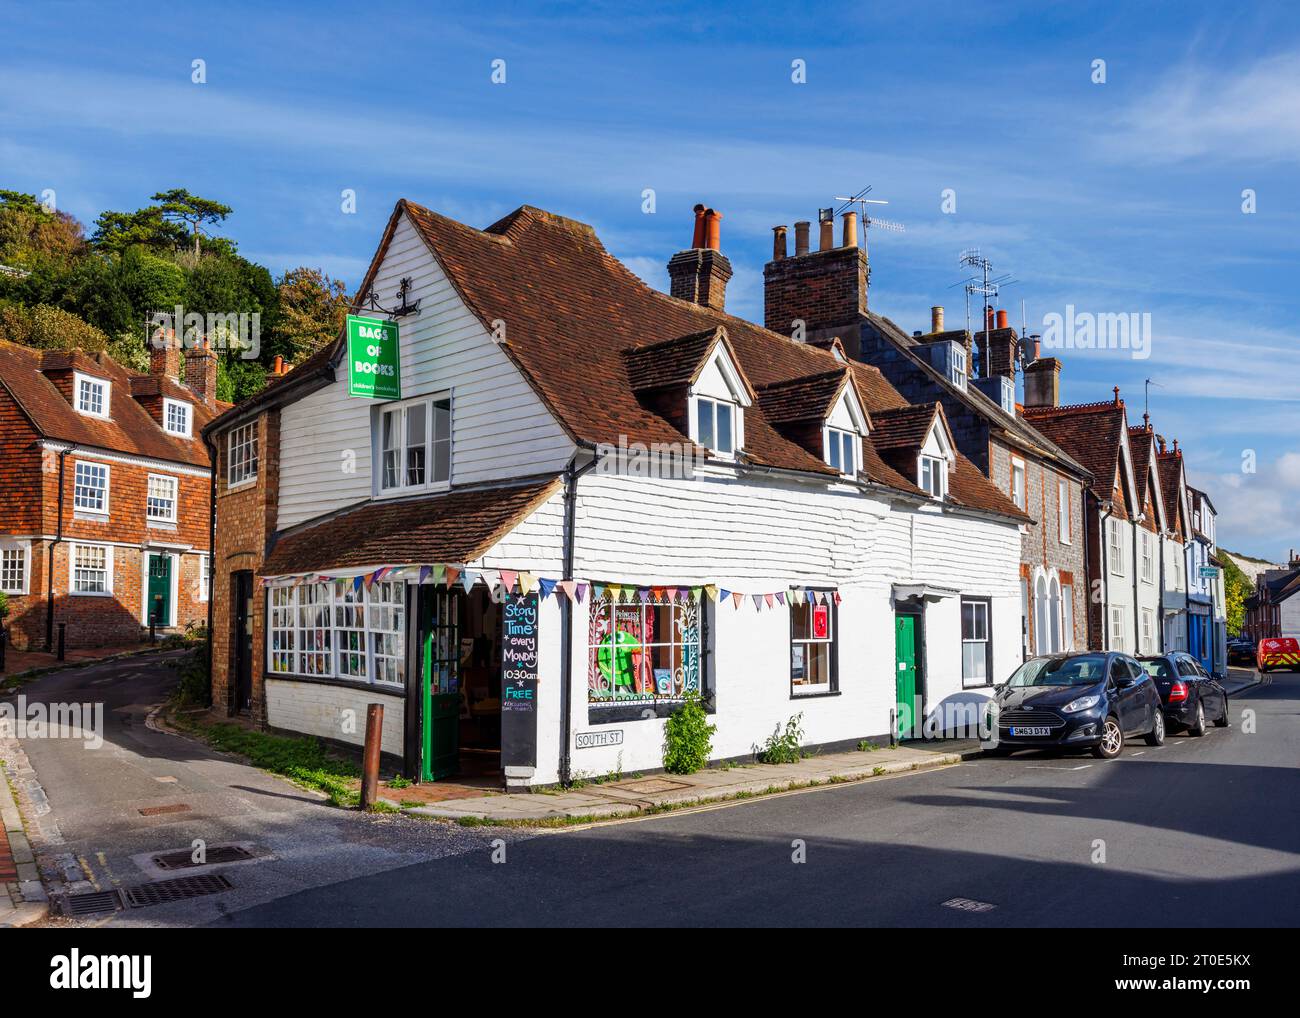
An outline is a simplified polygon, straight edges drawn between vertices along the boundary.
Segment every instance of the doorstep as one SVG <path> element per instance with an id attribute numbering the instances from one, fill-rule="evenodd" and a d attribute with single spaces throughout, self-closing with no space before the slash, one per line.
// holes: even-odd
<path id="1" fill-rule="evenodd" d="M 691 775 L 660 774 L 595 784 L 568 790 L 467 796 L 403 809 L 412 815 L 470 822 L 519 824 L 610 819 L 677 807 L 761 796 L 782 791 L 855 781 L 952 765 L 978 751 L 978 743 L 954 741 L 917 746 L 813 755 L 791 764 L 770 765 L 759 763 L 709 768 Z"/>

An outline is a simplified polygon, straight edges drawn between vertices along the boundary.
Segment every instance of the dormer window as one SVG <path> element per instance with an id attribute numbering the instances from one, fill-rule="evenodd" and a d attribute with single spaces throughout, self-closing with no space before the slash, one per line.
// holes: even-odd
<path id="1" fill-rule="evenodd" d="M 848 476 L 856 476 L 859 457 L 858 452 L 861 442 L 860 437 L 856 434 L 835 428 L 827 428 L 825 438 L 825 452 L 826 462 L 842 474 Z"/>
<path id="2" fill-rule="evenodd" d="M 953 344 L 950 374 L 950 380 L 958 387 L 965 390 L 967 385 L 968 374 L 966 350 L 957 344 Z"/>
<path id="3" fill-rule="evenodd" d="M 74 377 L 74 385 L 75 405 L 78 412 L 95 417 L 108 418 L 110 406 L 110 384 L 107 380 L 75 372 Z"/>
<path id="4" fill-rule="evenodd" d="M 947 487 L 947 461 L 943 458 L 924 454 L 919 457 L 919 476 L 918 485 L 934 498 L 941 499 L 945 498 Z"/>
<path id="5" fill-rule="evenodd" d="M 191 437 L 192 408 L 189 404 L 182 401 L 166 398 L 163 402 L 163 421 L 165 431 L 176 436 L 186 438 Z"/>
<path id="6" fill-rule="evenodd" d="M 696 443 L 722 456 L 730 457 L 734 455 L 736 446 L 735 433 L 736 408 L 733 403 L 701 397 L 697 397 L 695 418 L 696 422 Z"/>

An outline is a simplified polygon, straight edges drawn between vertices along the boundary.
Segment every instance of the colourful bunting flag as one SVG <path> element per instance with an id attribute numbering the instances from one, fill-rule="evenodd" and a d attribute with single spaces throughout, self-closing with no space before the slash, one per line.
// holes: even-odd
<path id="1" fill-rule="evenodd" d="M 775 599 L 775 595 L 771 593 L 767 593 L 763 595 L 763 596 L 769 609 L 774 607 Z"/>
<path id="2" fill-rule="evenodd" d="M 703 589 L 713 603 L 718 601 L 720 591 L 718 586 L 713 584 L 706 584 Z"/>
<path id="3" fill-rule="evenodd" d="M 432 571 L 432 567 L 428 565 L 424 565 L 419 568 L 418 583 L 423 584 L 430 575 Z"/>
<path id="4" fill-rule="evenodd" d="M 756 611 L 761 609 L 763 602 L 764 595 L 760 594 L 751 594 L 756 610 Z"/>
<path id="5" fill-rule="evenodd" d="M 455 585 L 461 573 L 461 569 L 451 566 L 447 566 L 445 574 L 445 582 L 448 589 Z"/>
<path id="6" fill-rule="evenodd" d="M 513 592 L 516 580 L 519 574 L 515 571 L 503 569 L 500 572 L 501 582 L 507 594 Z"/>
<path id="7" fill-rule="evenodd" d="M 785 592 L 776 592 L 775 597 L 778 603 L 784 606 L 786 603 Z"/>
<path id="8" fill-rule="evenodd" d="M 557 585 L 557 581 L 544 578 L 539 578 L 540 590 L 540 596 L 542 600 L 546 600 Z"/>
<path id="9" fill-rule="evenodd" d="M 731 596 L 733 600 L 734 607 L 738 610 L 742 601 L 744 596 L 742 592 L 732 592 Z"/>
<path id="10" fill-rule="evenodd" d="M 475 571 L 466 569 L 462 573 L 460 579 L 461 584 L 467 594 L 471 591 L 478 579 L 479 574 Z"/>
<path id="11" fill-rule="evenodd" d="M 578 582 L 575 589 L 575 594 L 577 602 L 581 604 L 587 589 L 588 584 L 584 582 Z"/>

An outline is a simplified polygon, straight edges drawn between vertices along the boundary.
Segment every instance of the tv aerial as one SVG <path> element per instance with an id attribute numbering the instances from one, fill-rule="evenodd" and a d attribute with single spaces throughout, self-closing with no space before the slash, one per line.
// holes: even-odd
<path id="1" fill-rule="evenodd" d="M 986 345 L 989 331 L 988 313 L 1003 289 L 1016 283 L 1009 272 L 995 276 L 991 260 L 981 255 L 980 248 L 969 248 L 961 252 L 959 259 L 959 267 L 977 269 L 976 273 L 951 285 L 963 287 L 966 295 L 966 308 L 967 332 L 971 333 L 971 297 L 976 294 L 981 295 L 985 307 L 983 331 Z"/>
<path id="2" fill-rule="evenodd" d="M 832 212 L 828 210 L 822 210 L 836 216 L 846 211 L 852 206 L 857 206 L 862 224 L 861 244 L 864 254 L 868 249 L 868 229 L 872 227 L 898 233 L 905 232 L 905 225 L 898 222 L 869 215 L 867 205 L 886 205 L 890 203 L 886 200 L 872 199 L 865 197 L 873 188 L 869 185 L 852 196 L 833 196 L 833 200 L 843 203 Z"/>

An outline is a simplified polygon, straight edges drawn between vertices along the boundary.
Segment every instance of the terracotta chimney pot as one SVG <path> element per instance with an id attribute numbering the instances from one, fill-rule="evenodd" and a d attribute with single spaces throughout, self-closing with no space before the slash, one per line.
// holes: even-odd
<path id="1" fill-rule="evenodd" d="M 931 309 L 931 333 L 940 333 L 944 331 L 944 306 L 933 306 Z"/>
<path id="2" fill-rule="evenodd" d="M 708 209 L 705 214 L 705 248 L 719 252 L 720 248 L 720 222 L 722 214 L 713 209 Z"/>
<path id="3" fill-rule="evenodd" d="M 800 221 L 795 223 L 795 253 L 796 257 L 809 254 L 810 221 Z"/>
<path id="4" fill-rule="evenodd" d="M 787 256 L 787 230 L 786 226 L 782 225 L 773 228 L 774 235 L 773 246 L 773 260 L 776 261 L 784 260 Z"/>
<path id="5" fill-rule="evenodd" d="M 706 207 L 702 204 L 697 204 L 693 207 L 695 216 L 693 238 L 691 248 L 696 249 L 705 247 L 705 221 Z"/>
<path id="6" fill-rule="evenodd" d="M 996 313 L 996 329 L 1005 329 L 1009 327 L 1009 321 L 1008 312 L 1004 309 L 999 309 Z"/>
<path id="7" fill-rule="evenodd" d="M 842 214 L 842 247 L 858 247 L 858 220 L 856 211 L 849 211 Z"/>
<path id="8" fill-rule="evenodd" d="M 831 250 L 834 246 L 834 225 L 833 220 L 829 220 L 820 221 L 819 251 L 826 251 Z"/>

